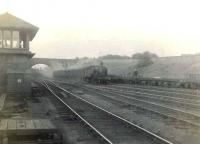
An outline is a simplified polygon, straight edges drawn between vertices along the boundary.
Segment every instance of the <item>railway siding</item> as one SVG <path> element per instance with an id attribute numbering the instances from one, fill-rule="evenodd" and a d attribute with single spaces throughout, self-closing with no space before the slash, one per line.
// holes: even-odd
<path id="1" fill-rule="evenodd" d="M 71 121 L 70 123 L 75 123 L 75 125 L 79 124 L 79 127 L 82 127 L 80 128 L 78 128 L 81 139 L 85 139 L 85 142 L 88 143 L 94 143 L 113 144 L 112 142 L 101 133 L 89 123 L 81 116 L 72 108 L 65 102 L 56 94 L 56 91 L 52 90 L 49 85 L 45 82 L 42 85 L 49 91 L 50 91 L 53 97 L 53 99 L 52 101 L 56 102 L 57 107 L 60 113 L 60 117 L 61 117 L 66 120 L 67 119 Z M 88 130 L 91 132 L 86 135 L 84 135 L 85 131 L 83 131 L 84 128 L 87 132 Z M 93 136 L 88 136 L 88 135 L 92 135 Z M 90 137 L 89 139 L 87 138 Z M 81 129 L 81 133 L 80 131 Z M 98 140 L 95 140 L 96 139 Z"/>
<path id="2" fill-rule="evenodd" d="M 200 116 L 192 113 L 187 112 L 182 110 L 176 109 L 162 105 L 158 103 L 149 102 L 145 100 L 141 100 L 133 97 L 129 97 L 122 94 L 116 93 L 115 91 L 115 93 L 107 91 L 103 91 L 99 89 L 95 88 L 93 88 L 96 92 L 96 94 L 98 90 L 98 94 L 100 94 L 104 96 L 111 97 L 120 101 L 130 103 L 128 104 L 133 104 L 138 106 L 141 107 L 157 112 L 165 115 L 171 117 L 178 119 L 176 120 L 184 121 L 193 125 L 199 126 L 200 118 Z"/>
<path id="3" fill-rule="evenodd" d="M 110 92 L 118 94 L 122 94 L 126 96 L 133 97 L 141 100 L 145 100 L 149 102 L 158 103 L 162 104 L 166 106 L 169 106 L 176 109 L 183 109 L 184 111 L 193 113 L 197 115 L 199 115 L 200 113 L 200 104 L 199 102 L 189 101 L 185 99 L 181 99 L 181 102 L 179 98 L 178 101 L 176 98 L 168 97 L 169 96 L 158 95 L 150 94 L 141 92 L 119 91 L 121 90 L 114 88 L 104 87 L 100 86 L 102 87 L 94 87 L 96 88 L 104 90 L 108 92 Z"/>
<path id="4" fill-rule="evenodd" d="M 128 125 L 129 129 L 130 129 L 131 126 L 134 126 L 134 130 L 136 127 L 138 132 L 138 130 L 139 126 L 137 126 L 130 122 L 114 114 L 112 114 L 112 113 L 105 110 L 89 102 L 84 100 L 85 99 L 80 98 L 73 94 L 68 91 L 65 90 L 65 89 L 58 87 L 62 90 L 68 93 L 68 95 L 67 99 L 69 100 L 69 95 L 73 96 L 74 97 L 75 97 L 83 102 L 83 101 L 91 106 L 91 104 L 94 109 L 94 107 L 104 112 L 105 113 L 106 111 L 106 113 L 115 117 L 115 120 L 117 123 L 118 119 L 117 121 L 116 117 L 124 122 L 126 122 L 126 126 L 128 123 L 129 127 Z M 151 139 L 153 138 L 151 137 L 154 137 L 153 140 L 154 140 L 153 143 L 157 142 L 158 143 L 171 143 L 164 139 L 144 129 L 143 129 L 140 127 L 139 131 L 142 131 L 143 135 L 145 135 L 149 135 L 151 138 L 149 140 L 148 138 L 148 142 L 146 143 L 150 143 L 150 140 Z M 114 140 L 124 140 L 123 138 L 124 137 L 122 132 L 121 134 L 122 137 L 119 137 L 119 139 L 116 136 Z M 132 140 L 133 134 L 131 137 L 128 135 L 126 135 L 126 140 L 128 141 L 129 138 L 131 138 Z M 144 136 L 143 137 L 142 139 L 140 138 L 139 137 L 140 141 L 143 143 L 145 142 L 142 140 L 146 139 L 147 140 Z M 134 137 L 135 140 L 138 139 L 138 137 Z M 69 103 L 72 104 L 73 104 L 73 102 Z M 120 132 L 120 131 L 117 131 L 117 133 Z M 76 102 L 77 103 L 78 103 L 77 99 Z M 80 108 L 79 106 L 78 110 Z M 89 113 L 92 114 L 92 113 L 93 112 Z M 123 133 L 124 130 L 122 130 Z M 123 127 L 121 128 L 123 129 Z M 141 137 L 141 135 L 139 136 Z M 128 137 L 129 137 L 128 139 L 127 138 Z M 88 109 L 87 110 L 88 112 Z"/>

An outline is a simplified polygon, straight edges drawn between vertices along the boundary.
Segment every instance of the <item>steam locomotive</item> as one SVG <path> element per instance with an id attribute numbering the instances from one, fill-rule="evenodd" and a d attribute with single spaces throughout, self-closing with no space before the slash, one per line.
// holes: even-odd
<path id="1" fill-rule="evenodd" d="M 54 71 L 53 74 L 54 78 L 58 78 L 75 80 L 83 80 L 90 83 L 106 83 L 106 79 L 105 79 L 108 74 L 106 73 L 108 72 L 106 66 L 105 68 L 102 64 L 100 65 L 94 65 L 79 69 L 64 70 Z"/>
<path id="2" fill-rule="evenodd" d="M 140 85 L 159 86 L 167 87 L 182 88 L 190 88 L 195 89 L 200 88 L 200 82 L 193 81 L 184 79 L 170 79 L 154 77 L 155 78 L 146 78 L 139 75 L 138 71 L 134 71 L 132 75 L 129 77 L 125 77 L 113 75 L 109 75 L 108 72 L 107 68 L 101 64 L 102 65 L 96 65 L 90 66 L 80 69 L 76 69 L 64 71 L 65 70 L 55 71 L 53 74 L 55 78 L 60 79 L 82 80 L 83 80 L 89 83 L 103 84 L 114 83 L 124 83 Z"/>

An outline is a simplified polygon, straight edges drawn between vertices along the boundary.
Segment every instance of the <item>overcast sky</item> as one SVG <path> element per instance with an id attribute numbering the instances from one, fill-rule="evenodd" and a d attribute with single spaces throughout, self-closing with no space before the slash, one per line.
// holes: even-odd
<path id="1" fill-rule="evenodd" d="M 136 52 L 149 51 L 154 52 L 161 56 L 177 55 L 189 53 L 200 53 L 200 7 L 200 2 L 192 0 L 0 0 L 0 13 L 8 12 L 33 24 L 40 28 L 35 38 L 31 43 L 31 51 L 36 53 L 36 57 L 70 58 L 87 56 L 92 57 L 108 54 L 112 54 L 131 55 Z"/>

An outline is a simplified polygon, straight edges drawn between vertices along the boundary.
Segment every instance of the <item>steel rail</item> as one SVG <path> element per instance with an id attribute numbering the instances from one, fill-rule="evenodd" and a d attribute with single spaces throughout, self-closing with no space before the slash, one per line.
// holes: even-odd
<path id="1" fill-rule="evenodd" d="M 146 133 L 147 134 L 148 134 L 161 141 L 167 144 L 173 144 L 173 143 L 153 133 L 133 123 L 117 115 L 102 108 L 88 101 L 83 99 L 78 96 L 76 96 L 76 95 L 61 87 L 57 85 L 53 82 L 51 83 L 54 83 L 55 86 L 69 94 L 77 98 L 78 99 L 87 103 L 90 105 L 91 105 L 109 114 L 123 121 L 136 128 L 137 128 L 142 131 Z"/>
<path id="2" fill-rule="evenodd" d="M 129 89 L 133 89 L 131 90 L 135 89 L 138 90 L 136 89 L 140 90 L 144 90 L 144 89 L 148 91 L 162 92 L 170 93 L 175 94 L 183 95 L 188 96 L 199 98 L 200 98 L 200 96 L 199 96 L 192 94 L 188 94 L 181 92 L 176 92 L 164 90 L 158 90 L 145 88 L 133 87 L 129 87 L 118 85 L 111 85 L 114 87 L 119 87 Z"/>
<path id="3" fill-rule="evenodd" d="M 199 90 L 197 89 L 187 89 L 181 88 L 171 87 L 167 87 L 153 86 L 143 85 L 129 84 L 116 84 L 119 86 L 127 86 L 131 88 L 132 87 L 139 88 L 143 88 L 144 87 L 146 89 L 152 89 L 162 91 L 168 91 L 169 88 L 171 91 L 172 92 L 177 92 L 190 94 L 195 93 L 196 90 Z"/>
<path id="4" fill-rule="evenodd" d="M 94 87 L 98 87 L 104 90 L 106 89 L 112 91 L 121 93 L 125 93 L 125 94 L 134 96 L 134 94 L 140 94 L 144 97 L 148 98 L 162 101 L 166 101 L 174 103 L 186 105 L 198 108 L 199 110 L 200 108 L 200 102 L 197 103 L 199 104 L 193 104 L 192 102 L 196 103 L 195 102 L 197 101 L 191 100 L 180 98 L 176 98 L 168 96 L 166 96 L 155 94 L 151 94 L 142 92 L 128 91 L 120 90 L 116 88 L 107 87 L 103 86 L 91 86 Z M 89 86 L 90 88 L 90 85 L 86 85 L 84 86 Z M 178 99 L 181 100 L 183 101 L 178 101 Z M 186 101 L 190 101 L 191 102 L 186 102 Z M 165 98 L 167 99 L 164 99 Z"/>
<path id="5" fill-rule="evenodd" d="M 199 115 L 192 113 L 186 112 L 182 110 L 177 109 L 168 107 L 160 104 L 155 104 L 157 103 L 150 102 L 143 100 L 142 100 L 135 98 L 126 96 L 121 94 L 115 93 L 116 94 L 122 97 L 133 100 L 144 103 L 148 104 L 162 108 L 166 109 L 167 111 L 167 109 L 172 111 L 188 115 L 192 116 L 196 118 L 199 118 L 200 120 L 200 115 Z M 113 95 L 113 92 L 105 91 L 108 93 L 112 93 Z M 94 88 L 93 89 L 99 90 L 101 89 Z M 194 122 L 189 122 L 192 123 Z M 196 122 L 195 124 L 197 124 Z"/>
<path id="6" fill-rule="evenodd" d="M 112 142 L 105 136 L 100 132 L 93 126 L 88 122 L 81 116 L 72 108 L 67 104 L 57 95 L 53 92 L 53 91 L 48 85 L 45 81 L 43 81 L 45 85 L 45 86 L 57 99 L 67 107 L 79 118 L 88 126 L 94 131 L 102 138 L 103 138 L 103 141 L 104 139 L 107 143 L 112 144 L 114 143 Z"/>
<path id="7" fill-rule="evenodd" d="M 112 97 L 106 95 L 102 93 L 97 93 L 99 92 L 89 89 L 86 90 L 91 91 L 101 95 L 105 97 L 116 101 L 125 103 L 133 106 L 138 107 L 145 110 L 153 112 L 160 115 L 174 119 L 178 120 L 176 121 L 181 121 L 185 123 L 187 123 L 191 125 L 196 127 L 200 127 L 199 123 L 194 123 L 190 121 L 182 119 L 169 115 L 162 113 L 158 111 L 143 107 L 139 105 L 128 102 L 130 103 L 128 103 L 114 98 L 110 98 Z M 68 84 L 70 83 L 66 83 L 64 84 Z M 72 85 L 71 83 L 70 85 Z"/>
<path id="8" fill-rule="evenodd" d="M 182 113 L 183 113 L 196 117 L 200 118 L 200 115 L 195 114 L 193 113 L 185 112 L 185 111 L 173 108 L 172 108 L 158 104 L 152 102 L 148 102 L 144 100 L 141 100 L 136 98 L 125 96 L 121 94 L 116 94 L 126 98 L 136 100 L 137 101 L 146 103 L 157 106 L 168 109 Z M 97 90 L 101 90 L 100 89 L 91 87 L 92 86 L 85 85 L 84 86 L 92 88 Z M 68 84 L 70 83 L 63 82 L 62 83 Z M 106 91 L 109 93 L 114 93 L 112 92 Z"/>

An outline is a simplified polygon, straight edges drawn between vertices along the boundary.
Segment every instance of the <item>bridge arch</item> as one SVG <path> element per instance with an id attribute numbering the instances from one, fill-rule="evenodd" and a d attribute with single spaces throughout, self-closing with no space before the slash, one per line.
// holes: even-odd
<path id="1" fill-rule="evenodd" d="M 33 77 L 47 77 L 52 78 L 53 76 L 53 70 L 49 65 L 43 64 L 36 64 L 32 66 L 31 69 Z"/>
<path id="2" fill-rule="evenodd" d="M 51 70 L 61 70 L 66 69 L 70 66 L 75 64 L 79 61 L 75 59 L 59 59 L 43 58 L 32 58 L 30 62 L 30 68 L 35 65 L 38 64 L 43 64 L 47 65 L 53 69 Z"/>
<path id="3" fill-rule="evenodd" d="M 50 61 L 39 59 L 32 59 L 30 62 L 30 68 L 32 68 L 34 66 L 38 65 L 43 64 L 47 66 L 51 67 L 51 65 Z"/>

